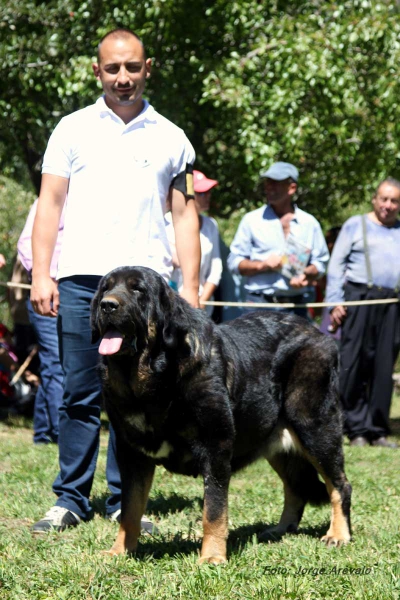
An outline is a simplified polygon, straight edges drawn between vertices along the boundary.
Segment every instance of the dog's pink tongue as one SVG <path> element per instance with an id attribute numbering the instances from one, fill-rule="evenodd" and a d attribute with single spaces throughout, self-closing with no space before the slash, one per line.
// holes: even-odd
<path id="1" fill-rule="evenodd" d="M 108 331 L 103 337 L 98 350 L 100 354 L 105 355 L 109 355 L 114 354 L 120 350 L 122 343 L 123 339 L 121 334 L 116 330 Z"/>

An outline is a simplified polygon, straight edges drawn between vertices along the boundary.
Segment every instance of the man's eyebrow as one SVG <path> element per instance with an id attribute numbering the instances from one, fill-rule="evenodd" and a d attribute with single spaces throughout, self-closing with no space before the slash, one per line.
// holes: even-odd
<path id="1" fill-rule="evenodd" d="M 115 66 L 119 66 L 120 64 L 124 64 L 134 66 L 140 66 L 142 65 L 142 61 L 136 61 L 132 60 L 125 63 L 115 62 L 106 63 L 104 66 L 106 67 Z"/>

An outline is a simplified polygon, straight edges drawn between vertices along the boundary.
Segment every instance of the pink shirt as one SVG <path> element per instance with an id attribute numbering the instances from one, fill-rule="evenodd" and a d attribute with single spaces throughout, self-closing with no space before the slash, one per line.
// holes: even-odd
<path id="1" fill-rule="evenodd" d="M 26 270 L 30 273 L 32 270 L 32 246 L 31 242 L 33 225 L 36 214 L 38 199 L 36 199 L 31 208 L 29 213 L 23 230 L 19 238 L 17 246 L 19 259 Z M 63 235 L 64 223 L 65 204 L 60 218 L 58 234 L 56 244 L 51 263 L 50 272 L 51 277 L 55 280 L 57 273 L 57 269 L 59 257 L 61 249 Z"/>

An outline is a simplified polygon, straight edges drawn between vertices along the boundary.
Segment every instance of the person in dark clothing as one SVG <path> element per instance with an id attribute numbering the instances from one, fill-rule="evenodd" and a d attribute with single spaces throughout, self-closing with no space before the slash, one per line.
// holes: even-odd
<path id="1" fill-rule="evenodd" d="M 400 310 L 398 301 L 400 284 L 400 222 L 398 218 L 400 210 L 400 181 L 388 177 L 379 186 L 372 200 L 373 210 L 365 215 L 353 216 L 344 223 L 333 250 L 328 270 L 326 301 L 333 304 L 343 301 L 394 299 L 393 303 L 343 307 L 339 304 L 331 312 L 331 323 L 333 327 L 342 326 L 340 388 L 345 420 L 345 430 L 350 440 L 351 445 L 360 446 L 368 445 L 397 448 L 397 444 L 386 439 L 390 432 L 389 417 L 393 386 L 393 370 L 400 348 Z"/>

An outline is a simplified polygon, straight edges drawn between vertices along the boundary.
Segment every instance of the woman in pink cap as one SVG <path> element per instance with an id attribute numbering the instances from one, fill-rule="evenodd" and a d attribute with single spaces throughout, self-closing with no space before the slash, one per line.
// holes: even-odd
<path id="1" fill-rule="evenodd" d="M 211 217 L 205 216 L 202 212 L 209 211 L 212 189 L 219 184 L 217 180 L 207 178 L 205 174 L 194 169 L 193 174 L 196 209 L 199 217 L 200 229 L 201 256 L 199 297 L 200 303 L 211 300 L 216 289 L 220 281 L 222 273 L 222 263 L 220 253 L 220 247 L 218 226 L 216 221 Z M 175 250 L 175 238 L 170 212 L 165 217 L 168 223 L 167 229 L 168 237 L 173 257 L 174 269 L 171 279 L 173 285 L 178 291 L 181 289 L 183 282 L 181 270 L 178 263 Z M 201 307 L 205 309 L 210 317 L 213 311 L 213 306 L 204 306 Z"/>

